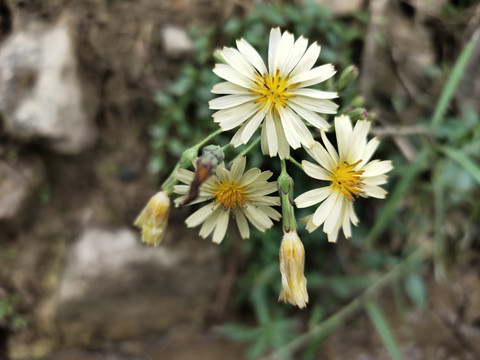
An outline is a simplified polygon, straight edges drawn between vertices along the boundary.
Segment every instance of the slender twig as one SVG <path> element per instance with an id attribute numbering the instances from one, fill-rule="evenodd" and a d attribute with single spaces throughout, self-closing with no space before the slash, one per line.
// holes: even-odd
<path id="1" fill-rule="evenodd" d="M 418 248 L 405 259 L 380 278 L 360 295 L 337 312 L 321 323 L 315 326 L 306 333 L 300 336 L 272 354 L 261 359 L 264 360 L 275 360 L 280 358 L 279 354 L 293 354 L 312 340 L 324 337 L 342 325 L 358 311 L 363 307 L 365 298 L 369 298 L 376 294 L 385 286 L 392 283 L 396 279 L 404 274 L 408 271 L 411 264 L 423 259 L 429 255 L 429 251 L 424 248 Z"/>
<path id="2" fill-rule="evenodd" d="M 405 135 L 403 136 L 410 135 L 429 135 L 433 134 L 433 130 L 426 127 L 420 126 L 386 126 L 373 128 L 370 131 L 371 134 L 377 136 L 392 136 Z"/>

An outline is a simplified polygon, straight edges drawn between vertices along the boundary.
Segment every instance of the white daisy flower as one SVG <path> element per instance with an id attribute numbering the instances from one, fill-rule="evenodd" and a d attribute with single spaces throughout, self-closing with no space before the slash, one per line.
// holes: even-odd
<path id="1" fill-rule="evenodd" d="M 187 226 L 191 228 L 203 224 L 200 230 L 200 236 L 205 238 L 213 232 L 213 242 L 219 243 L 224 239 L 231 214 L 235 219 L 242 239 L 250 238 L 250 231 L 247 220 L 258 229 L 263 232 L 273 225 L 272 219 L 278 221 L 281 217 L 280 213 L 273 209 L 272 206 L 280 206 L 279 196 L 265 196 L 278 190 L 276 182 L 267 182 L 273 173 L 269 171 L 262 172 L 257 168 L 252 168 L 245 172 L 246 157 L 239 157 L 234 160 L 230 170 L 226 169 L 223 161 L 216 169 L 216 175 L 212 176 L 201 185 L 198 198 L 190 204 L 212 199 L 213 201 L 198 210 L 186 219 Z M 194 173 L 185 169 L 181 169 L 176 173 L 176 178 L 186 185 L 176 185 L 174 189 L 176 193 L 184 195 L 175 200 L 176 205 L 181 204 L 189 191 L 189 187 L 194 178 Z"/>
<path id="2" fill-rule="evenodd" d="M 356 197 L 360 196 L 365 197 L 385 198 L 387 192 L 379 186 L 387 182 L 387 173 L 393 168 L 390 161 L 369 161 L 380 142 L 375 137 L 367 143 L 366 139 L 370 126 L 370 121 L 357 121 L 353 129 L 349 116 L 335 117 L 335 127 L 338 150 L 338 154 L 322 130 L 322 139 L 325 147 L 318 143 L 307 150 L 319 165 L 306 161 L 302 161 L 302 169 L 312 178 L 331 182 L 329 186 L 323 187 L 308 191 L 295 199 L 296 207 L 303 208 L 321 203 L 313 214 L 305 218 L 307 231 L 312 232 L 323 224 L 323 231 L 327 234 L 329 242 L 335 242 L 339 229 L 343 229 L 345 237 L 349 238 L 351 234 L 350 222 L 356 225 L 358 221 L 353 208 L 353 203 Z"/>
<path id="3" fill-rule="evenodd" d="M 283 159 L 289 157 L 290 148 L 309 147 L 314 144 L 314 139 L 302 119 L 319 129 L 324 130 L 328 129 L 329 123 L 317 113 L 335 114 L 338 106 L 330 100 L 338 97 L 337 93 L 306 88 L 322 82 L 336 74 L 333 65 L 328 64 L 312 68 L 317 60 L 320 52 L 320 46 L 313 42 L 307 50 L 308 40 L 302 37 L 295 41 L 293 35 L 287 32 L 282 33 L 278 27 L 271 30 L 268 54 L 268 69 L 259 54 L 244 38 L 237 41 L 237 49 L 225 47 L 219 52 L 226 64 L 216 64 L 213 72 L 226 81 L 213 86 L 212 93 L 224 95 L 209 102 L 210 108 L 218 111 L 213 114 L 214 121 L 225 131 L 241 126 L 230 142 L 236 147 L 247 143 L 257 129 L 263 122 L 261 140 L 262 152 L 272 157 L 278 155 Z"/>

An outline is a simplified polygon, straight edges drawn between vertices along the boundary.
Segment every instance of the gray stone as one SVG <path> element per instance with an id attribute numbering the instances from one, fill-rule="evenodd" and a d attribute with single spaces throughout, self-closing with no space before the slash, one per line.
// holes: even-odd
<path id="1" fill-rule="evenodd" d="M 43 165 L 39 159 L 34 157 L 29 157 L 31 158 L 18 160 L 14 162 L 9 162 L 0 160 L 0 220 L 10 220 L 17 217 L 25 207 L 37 187 L 44 177 L 44 169 Z"/>
<path id="2" fill-rule="evenodd" d="M 138 233 L 125 228 L 112 231 L 100 228 L 87 229 L 68 251 L 65 268 L 57 296 L 58 326 L 61 332 L 62 342 L 66 345 L 91 344 L 104 340 L 120 340 L 164 330 L 174 325 L 184 323 L 200 323 L 205 317 L 218 287 L 220 276 L 219 248 L 212 243 L 187 240 L 190 233 L 182 227 L 177 229 L 169 226 L 165 244 L 158 248 L 146 247 L 141 243 Z M 168 238 L 174 236 L 176 243 L 168 246 Z"/>
<path id="3" fill-rule="evenodd" d="M 167 54 L 171 56 L 178 56 L 193 51 L 193 44 L 190 38 L 184 29 L 176 26 L 169 25 L 163 28 L 162 33 L 163 46 Z"/>
<path id="4" fill-rule="evenodd" d="M 19 27 L 3 44 L 0 49 L 0 111 L 3 117 L 5 131 L 13 137 L 26 140 L 40 138 L 48 140 L 48 145 L 56 151 L 67 154 L 79 153 L 94 142 L 96 133 L 92 123 L 92 117 L 96 107 L 95 101 L 87 103 L 85 91 L 79 78 L 72 37 L 66 19 L 53 26 L 34 21 Z"/>

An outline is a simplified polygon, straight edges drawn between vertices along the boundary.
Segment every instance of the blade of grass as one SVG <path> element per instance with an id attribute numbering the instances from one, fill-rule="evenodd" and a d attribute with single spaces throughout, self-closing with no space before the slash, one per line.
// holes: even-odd
<path id="1" fill-rule="evenodd" d="M 434 258 L 434 273 L 437 280 L 445 279 L 445 267 L 443 266 L 444 244 L 444 233 L 445 209 L 444 184 L 439 174 L 445 164 L 445 160 L 438 162 L 434 172 L 433 190 L 434 200 L 434 252 L 433 250 Z"/>
<path id="2" fill-rule="evenodd" d="M 450 75 L 443 89 L 434 111 L 431 122 L 432 127 L 437 126 L 443 118 L 449 105 L 451 100 L 455 93 L 459 82 L 464 74 L 467 65 L 474 48 L 474 46 L 480 35 L 480 31 L 477 30 L 462 51 L 454 66 Z"/>
<path id="3" fill-rule="evenodd" d="M 448 146 L 444 146 L 439 149 L 449 157 L 460 165 L 467 171 L 468 171 L 478 184 L 480 185 L 480 167 L 473 162 L 465 153 L 454 148 Z"/>
<path id="4" fill-rule="evenodd" d="M 366 242 L 368 246 L 372 246 L 379 235 L 390 223 L 391 218 L 395 215 L 397 205 L 402 199 L 408 191 L 408 190 L 413 183 L 415 178 L 426 165 L 429 153 L 428 148 L 423 148 L 399 179 L 398 183 L 386 201 L 373 227 L 368 234 L 366 238 Z"/>
<path id="5" fill-rule="evenodd" d="M 396 343 L 392 333 L 391 334 L 390 328 L 378 306 L 370 299 L 366 299 L 364 306 L 366 310 L 380 337 L 393 360 L 402 360 L 402 356 Z"/>

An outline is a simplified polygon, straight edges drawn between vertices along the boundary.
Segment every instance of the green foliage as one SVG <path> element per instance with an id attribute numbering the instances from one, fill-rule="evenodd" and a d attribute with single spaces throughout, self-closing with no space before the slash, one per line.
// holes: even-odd
<path id="1" fill-rule="evenodd" d="M 28 326 L 29 320 L 29 316 L 21 313 L 18 308 L 22 305 L 22 297 L 18 294 L 7 295 L 0 297 L 0 321 L 5 322 L 9 328 L 13 331 L 18 331 L 23 329 Z"/>

